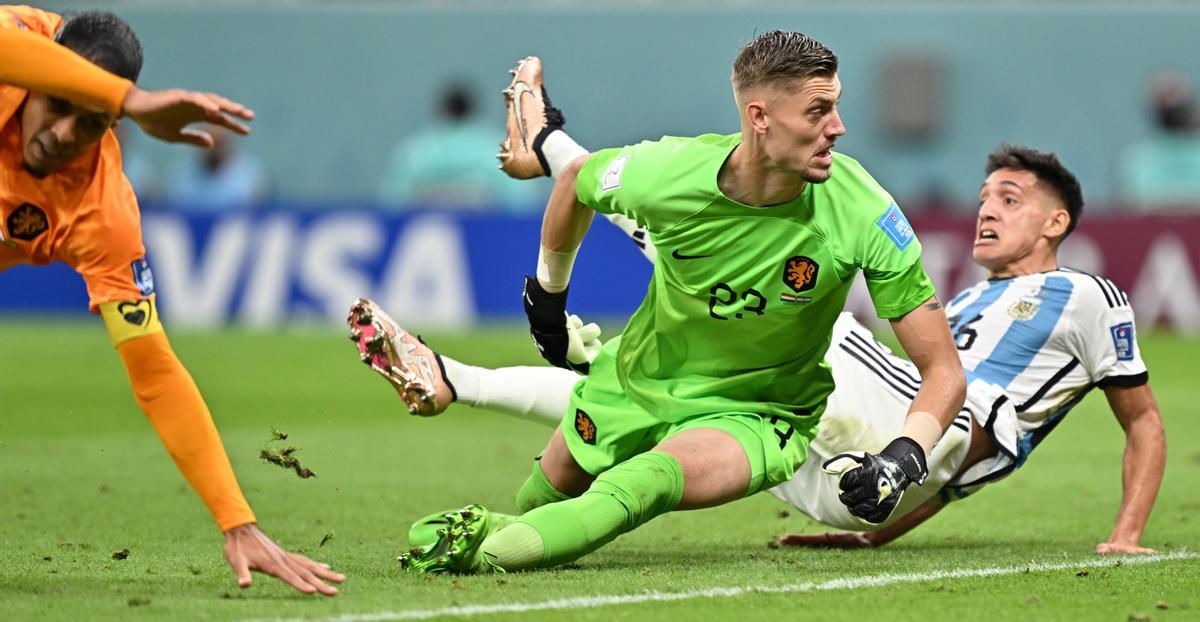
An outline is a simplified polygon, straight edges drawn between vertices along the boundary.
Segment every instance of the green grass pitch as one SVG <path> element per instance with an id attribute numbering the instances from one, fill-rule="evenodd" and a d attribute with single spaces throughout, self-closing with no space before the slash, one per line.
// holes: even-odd
<path id="1" fill-rule="evenodd" d="M 281 543 L 329 563 L 350 577 L 337 598 L 306 597 L 269 578 L 257 576 L 253 588 L 240 592 L 220 554 L 221 537 L 197 497 L 187 488 L 134 403 L 119 361 L 100 325 L 8 320 L 0 334 L 0 619 L 199 619 L 232 620 L 288 618 L 399 619 L 453 606 L 536 603 L 556 599 L 758 586 L 767 587 L 885 575 L 1018 566 L 1041 561 L 1057 568 L 990 577 L 941 578 L 862 588 L 695 597 L 676 601 L 477 615 L 485 620 L 735 619 L 888 620 L 979 619 L 1195 620 L 1200 616 L 1200 563 L 1193 559 L 1091 567 L 1093 546 L 1107 537 L 1120 500 L 1123 435 L 1098 391 L 1076 409 L 1016 476 L 945 511 L 908 537 L 877 551 L 836 552 L 770 549 L 766 542 L 782 532 L 822 529 L 764 494 L 719 509 L 664 516 L 566 569 L 503 576 L 423 577 L 403 575 L 395 562 L 411 520 L 425 513 L 474 501 L 506 511 L 549 432 L 542 426 L 456 406 L 437 420 L 408 417 L 388 387 L 365 370 L 340 332 L 172 333 L 175 348 L 196 379 L 213 411 L 239 477 L 264 529 Z M 1141 341 L 1168 430 L 1170 449 L 1166 479 L 1143 543 L 1166 552 L 1200 549 L 1200 419 L 1197 415 L 1195 367 L 1200 341 L 1150 334 Z M 429 340 L 450 355 L 488 365 L 539 363 L 523 329 L 514 325 L 465 335 L 429 335 Z M 305 480 L 257 458 L 274 428 L 288 433 L 302 463 L 318 475 Z"/>

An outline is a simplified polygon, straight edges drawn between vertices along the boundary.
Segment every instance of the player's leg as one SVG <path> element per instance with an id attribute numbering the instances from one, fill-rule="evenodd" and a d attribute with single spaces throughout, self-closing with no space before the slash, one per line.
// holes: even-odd
<path id="1" fill-rule="evenodd" d="M 494 529 L 488 511 L 475 507 L 451 515 L 443 536 L 433 545 L 401 559 L 410 570 L 422 572 L 475 572 L 492 567 L 514 570 L 551 566 L 581 556 L 642 523 L 675 507 L 683 493 L 683 477 L 678 462 L 668 454 L 649 450 L 665 435 L 670 426 L 636 406 L 625 393 L 616 377 L 615 357 L 620 338 L 612 340 L 593 361 L 588 377 L 574 388 L 568 414 L 519 494 L 519 504 L 528 511 L 502 531 Z"/>
<path id="2" fill-rule="evenodd" d="M 443 360 L 416 337 L 401 328 L 373 300 L 359 299 L 352 305 L 346 321 L 350 328 L 350 338 L 358 350 L 361 360 L 388 381 L 398 393 L 411 414 L 425 416 L 440 414 L 456 398 L 454 386 L 447 382 Z"/>
<path id="3" fill-rule="evenodd" d="M 589 152 L 565 132 L 565 117 L 559 109 L 552 106 L 545 88 L 541 60 L 533 56 L 525 58 L 512 70 L 513 80 L 504 91 L 507 113 L 507 134 L 497 155 L 501 170 L 514 179 L 524 179 L 541 176 L 555 177 L 573 160 Z M 645 229 L 632 220 L 620 214 L 605 214 L 606 218 L 628 235 L 650 261 L 655 262 L 656 250 Z"/>
<path id="4" fill-rule="evenodd" d="M 522 59 L 510 73 L 514 74 L 510 85 L 503 91 L 507 110 L 507 134 L 497 155 L 500 169 L 512 178 L 525 179 L 542 176 L 555 176 L 572 160 L 588 153 L 564 132 L 565 118 L 560 110 L 552 106 L 543 83 L 542 63 L 538 57 L 532 56 Z"/>
<path id="5" fill-rule="evenodd" d="M 866 523 L 853 516 L 838 498 L 840 493 L 837 478 L 822 471 L 822 464 L 831 457 L 847 451 L 880 449 L 900 432 L 921 379 L 911 363 L 894 355 L 848 313 L 843 313 L 835 325 L 831 346 L 825 357 L 833 372 L 836 388 L 829 398 L 815 438 L 809 448 L 809 458 L 789 480 L 771 489 L 772 494 L 817 521 L 837 528 L 855 530 L 876 530 L 893 523 L 934 496 L 956 473 L 966 458 L 969 445 L 969 413 L 963 411 L 928 456 L 929 475 L 924 485 L 910 487 L 888 521 L 879 525 Z"/>
<path id="6" fill-rule="evenodd" d="M 580 379 L 579 375 L 571 371 L 556 367 L 526 366 L 506 367 L 493 369 L 468 365 L 443 355 L 447 379 L 457 390 L 457 402 L 474 407 L 490 409 L 523 419 L 556 427 L 561 421 L 569 403 L 572 388 Z"/>
<path id="7" fill-rule="evenodd" d="M 812 435 L 788 429 L 780 435 L 777 425 L 789 425 L 752 414 L 732 414 L 699 418 L 668 426 L 652 449 L 636 455 L 600 473 L 590 487 L 577 498 L 540 507 L 521 516 L 514 524 L 486 539 L 480 549 L 494 565 L 509 570 L 547 567 L 575 560 L 664 513 L 678 509 L 694 509 L 711 507 L 741 498 L 787 479 L 804 460 L 805 448 Z M 562 430 L 568 446 L 586 468 L 585 448 L 589 427 L 581 424 L 576 430 Z"/>
<path id="8" fill-rule="evenodd" d="M 361 299 L 353 304 L 348 319 L 351 335 L 363 361 L 394 387 L 412 413 L 427 416 L 439 414 L 455 401 L 476 407 L 493 409 L 513 416 L 554 426 L 561 421 L 568 404 L 572 388 L 581 378 L 576 374 L 560 368 L 525 366 L 492 369 L 468 365 L 437 353 L 394 321 L 373 301 Z"/>

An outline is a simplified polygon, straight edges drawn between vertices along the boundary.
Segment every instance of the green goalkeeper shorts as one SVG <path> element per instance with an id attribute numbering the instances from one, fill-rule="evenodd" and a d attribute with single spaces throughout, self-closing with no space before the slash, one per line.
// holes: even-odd
<path id="1" fill-rule="evenodd" d="M 562 432 L 568 448 L 577 463 L 587 472 L 596 475 L 639 454 L 650 450 L 664 439 L 684 430 L 699 428 L 713 428 L 725 431 L 735 438 L 743 448 L 751 466 L 751 482 L 745 494 L 750 495 L 788 480 L 805 460 L 815 425 L 806 431 L 795 429 L 785 420 L 747 412 L 730 412 L 697 415 L 678 422 L 663 421 L 633 402 L 622 388 L 616 375 L 615 358 L 607 347 L 591 364 L 589 374 L 575 386 L 562 425 Z"/>

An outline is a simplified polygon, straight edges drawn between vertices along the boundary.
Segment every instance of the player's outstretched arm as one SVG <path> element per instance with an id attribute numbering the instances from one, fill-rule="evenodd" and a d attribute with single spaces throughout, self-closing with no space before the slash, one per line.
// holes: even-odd
<path id="1" fill-rule="evenodd" d="M 154 314 L 146 313 L 151 319 L 133 329 L 118 309 L 119 303 L 100 304 L 101 313 L 125 366 L 138 405 L 150 421 L 180 471 L 199 495 L 225 534 L 225 555 L 243 588 L 250 584 L 249 571 L 254 570 L 275 576 L 303 592 L 335 595 L 338 590 L 322 581 L 342 582 L 344 577 L 325 566 L 302 556 L 286 552 L 268 538 L 255 524 L 255 517 L 241 492 L 208 409 L 191 377 L 175 355 Z M 153 313 L 152 298 L 142 302 Z"/>
<path id="2" fill-rule="evenodd" d="M 853 515 L 875 524 L 884 522 L 892 513 L 908 485 L 923 483 L 928 473 L 926 457 L 962 407 L 965 397 L 965 378 L 942 306 L 935 296 L 899 318 L 891 320 L 893 329 L 903 348 L 920 372 L 922 384 L 913 400 L 900 435 L 878 454 L 839 454 L 825 463 L 824 468 L 829 473 L 839 476 L 840 499 Z"/>
<path id="3" fill-rule="evenodd" d="M 1126 443 L 1123 462 L 1123 497 L 1116 523 L 1108 541 L 1095 546 L 1097 553 L 1105 554 L 1110 553 L 1128 554 L 1153 553 L 1153 549 L 1140 546 L 1139 542 L 1159 489 L 1165 466 L 1166 440 L 1158 405 L 1148 384 L 1135 387 L 1109 387 L 1104 390 L 1110 407 L 1126 433 Z"/>
<path id="4" fill-rule="evenodd" d="M 0 82 L 22 88 L 41 92 L 119 116 L 124 98 L 132 86 L 132 82 L 101 69 L 69 49 L 38 33 L 14 28 L 0 28 Z"/>
<path id="5" fill-rule="evenodd" d="M 963 406 L 966 393 L 966 380 L 945 312 L 935 296 L 901 317 L 891 320 L 892 329 L 905 352 L 919 370 L 922 382 L 909 410 L 901 435 L 912 439 L 928 454 Z"/>
<path id="6" fill-rule="evenodd" d="M 255 117 L 253 111 L 238 103 L 216 94 L 174 89 L 149 91 L 140 89 L 136 85 L 131 87 L 123 101 L 122 112 L 136 123 L 149 135 L 166 142 L 181 142 L 204 148 L 212 147 L 214 138 L 208 133 L 199 129 L 189 128 L 188 124 L 203 122 L 226 128 L 242 135 L 248 135 L 251 129 L 240 120 L 250 121 Z"/>
<path id="7" fill-rule="evenodd" d="M 249 134 L 249 129 L 242 121 L 253 120 L 254 113 L 242 105 L 215 94 L 174 89 L 151 91 L 140 89 L 129 81 L 103 70 L 64 46 L 36 33 L 10 28 L 0 28 L 0 82 L 45 93 L 120 116 L 127 115 L 149 135 L 168 142 L 183 142 L 202 147 L 211 147 L 213 142 L 209 133 L 187 127 L 190 123 L 205 122 L 224 127 L 242 135 Z"/>
<path id="8" fill-rule="evenodd" d="M 906 534 L 936 514 L 947 504 L 936 498 L 932 498 L 886 527 L 874 531 L 858 532 L 829 532 L 818 534 L 788 534 L 777 538 L 780 545 L 810 548 L 829 548 L 844 549 L 877 548 L 893 541 Z"/>
<path id="9" fill-rule="evenodd" d="M 569 335 L 567 325 L 566 303 L 568 286 L 576 254 L 591 222 L 594 212 L 578 200 L 576 189 L 578 174 L 589 156 L 584 155 L 577 158 L 567 165 L 556 180 L 544 216 L 536 277 L 526 277 L 523 295 L 523 303 L 530 325 L 531 334 L 542 356 L 553 365 L 587 373 L 588 363 L 578 364 L 568 360 Z"/>

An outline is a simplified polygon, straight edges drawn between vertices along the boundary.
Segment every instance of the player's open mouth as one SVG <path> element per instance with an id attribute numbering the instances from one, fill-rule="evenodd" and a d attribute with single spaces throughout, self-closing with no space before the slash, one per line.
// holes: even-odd
<path id="1" fill-rule="evenodd" d="M 36 161 L 35 164 L 49 164 L 57 158 L 57 154 L 51 151 L 39 140 L 35 138 L 32 142 L 32 153 L 33 157 Z"/>
<path id="2" fill-rule="evenodd" d="M 981 229 L 978 234 L 975 243 L 975 245 L 990 243 L 998 241 L 998 237 L 994 230 L 990 229 Z"/>
<path id="3" fill-rule="evenodd" d="M 31 149 L 33 158 L 39 163 L 44 162 L 48 156 L 45 149 L 40 142 L 35 139 L 32 143 L 32 149 Z"/>
<path id="4" fill-rule="evenodd" d="M 820 151 L 814 154 L 814 159 L 821 161 L 821 163 L 827 166 L 832 164 L 832 148 L 829 148 L 822 151 Z"/>

